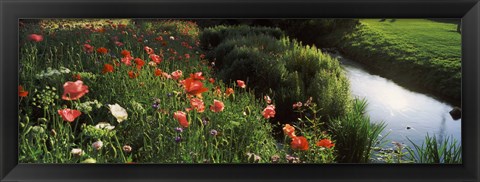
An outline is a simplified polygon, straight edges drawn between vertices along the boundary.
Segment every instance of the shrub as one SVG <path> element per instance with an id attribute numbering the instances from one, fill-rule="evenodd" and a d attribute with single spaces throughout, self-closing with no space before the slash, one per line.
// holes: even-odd
<path id="1" fill-rule="evenodd" d="M 237 26 L 225 26 L 221 25 L 215 27 L 204 29 L 200 36 L 201 48 L 207 50 L 211 48 L 217 47 L 219 44 L 223 42 L 225 38 L 232 37 L 238 35 L 238 36 L 257 35 L 266 34 L 264 35 L 269 35 L 278 39 L 282 37 L 284 33 L 280 29 L 276 28 L 258 27 L 252 27 L 243 25 Z"/>

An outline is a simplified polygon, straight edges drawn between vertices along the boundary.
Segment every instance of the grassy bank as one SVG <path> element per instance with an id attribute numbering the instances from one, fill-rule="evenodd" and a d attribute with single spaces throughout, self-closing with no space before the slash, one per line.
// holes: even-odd
<path id="1" fill-rule="evenodd" d="M 332 45 L 339 48 L 342 53 L 351 58 L 362 63 L 375 72 L 381 75 L 391 79 L 409 88 L 427 92 L 441 99 L 456 105 L 460 105 L 461 87 L 461 34 L 457 32 L 457 25 L 454 23 L 447 23 L 422 19 L 362 19 L 355 30 L 344 30 L 335 31 L 324 39 Z"/>

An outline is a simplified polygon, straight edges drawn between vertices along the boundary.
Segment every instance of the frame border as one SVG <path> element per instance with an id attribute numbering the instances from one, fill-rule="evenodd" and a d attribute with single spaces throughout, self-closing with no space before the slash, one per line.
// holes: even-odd
<path id="1" fill-rule="evenodd" d="M 479 166 L 480 149 L 479 140 L 479 120 L 480 86 L 479 82 L 480 58 L 480 0 L 317 0 L 258 0 L 203 0 L 199 1 L 189 0 L 144 0 L 140 1 L 128 0 L 121 1 L 107 0 L 94 1 L 62 0 L 0 0 L 0 53 L 1 57 L 0 66 L 0 156 L 0 181 L 51 181 L 58 180 L 84 181 L 88 180 L 97 181 L 133 181 L 281 181 L 443 181 L 447 182 L 454 181 L 471 182 L 479 180 L 480 173 Z M 200 164 L 179 165 L 181 164 L 142 164 L 135 165 L 113 164 L 18 164 L 17 148 L 18 140 L 17 108 L 8 106 L 18 103 L 16 89 L 18 85 L 18 18 L 58 18 L 66 18 L 190 18 L 365 18 L 391 17 L 400 18 L 462 18 L 462 99 L 463 117 L 462 129 L 463 165 L 409 164 L 374 164 L 317 164 L 290 165 L 256 164 L 218 164 L 214 165 Z"/>

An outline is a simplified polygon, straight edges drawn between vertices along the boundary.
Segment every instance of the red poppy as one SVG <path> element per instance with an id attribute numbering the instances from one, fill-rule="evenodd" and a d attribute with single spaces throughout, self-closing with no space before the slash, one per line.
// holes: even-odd
<path id="1" fill-rule="evenodd" d="M 295 128 L 292 126 L 288 124 L 286 124 L 284 128 L 283 126 L 283 131 L 285 135 L 290 136 L 288 137 L 292 138 L 296 137 L 295 132 Z"/>
<path id="2" fill-rule="evenodd" d="M 89 86 L 83 85 L 83 81 L 79 80 L 78 80 L 74 82 L 69 81 L 67 82 L 63 85 L 64 91 L 62 98 L 64 100 L 76 100 L 80 98 L 84 95 L 89 92 L 88 87 Z"/>
<path id="3" fill-rule="evenodd" d="M 94 51 L 94 47 L 88 44 L 84 44 L 83 49 L 85 52 L 90 53 Z"/>
<path id="4" fill-rule="evenodd" d="M 274 117 L 276 112 L 275 111 L 275 106 L 271 105 L 268 105 L 263 111 L 262 115 L 263 115 L 265 119 L 270 119 L 268 118 Z"/>
<path id="5" fill-rule="evenodd" d="M 213 84 L 214 82 L 215 84 L 215 79 L 213 78 L 209 78 L 209 80 L 208 81 Z"/>
<path id="6" fill-rule="evenodd" d="M 234 92 L 233 88 L 227 88 L 225 92 L 225 93 L 228 98 L 231 94 L 235 93 Z"/>
<path id="7" fill-rule="evenodd" d="M 189 74 L 191 75 L 189 76 L 195 80 L 202 80 L 206 79 L 202 76 L 202 72 L 197 72 L 193 74 Z"/>
<path id="8" fill-rule="evenodd" d="M 172 72 L 171 75 L 174 80 L 178 80 L 183 74 L 184 73 L 180 70 L 179 70 Z"/>
<path id="9" fill-rule="evenodd" d="M 245 88 L 246 86 L 244 82 L 245 81 L 239 80 L 236 81 L 238 86 L 242 88 Z"/>
<path id="10" fill-rule="evenodd" d="M 101 47 L 97 49 L 97 53 L 103 54 L 107 54 L 108 52 L 108 51 L 105 47 Z"/>
<path id="11" fill-rule="evenodd" d="M 184 84 L 186 92 L 191 95 L 196 95 L 201 97 L 201 94 L 204 92 L 208 91 L 208 88 L 203 87 L 203 83 L 201 81 L 195 80 L 191 78 L 187 78 L 186 80 L 185 78 Z"/>
<path id="12" fill-rule="evenodd" d="M 149 56 L 155 63 L 160 64 L 162 62 L 162 58 L 158 55 L 154 54 L 150 54 Z"/>
<path id="13" fill-rule="evenodd" d="M 204 102 L 200 99 L 196 98 L 192 98 L 190 101 L 190 102 L 192 109 L 194 109 L 201 113 L 204 112 L 205 108 Z"/>
<path id="14" fill-rule="evenodd" d="M 321 139 L 323 140 L 319 140 L 316 144 L 316 146 L 328 148 L 330 148 L 336 145 L 334 143 L 333 144 L 331 140 L 327 139 Z"/>
<path id="15" fill-rule="evenodd" d="M 110 72 L 113 72 L 114 70 L 114 69 L 113 65 L 106 63 L 108 64 L 104 64 L 104 67 L 102 71 L 103 74 Z"/>
<path id="16" fill-rule="evenodd" d="M 123 57 L 130 57 L 131 55 L 131 53 L 127 50 L 122 50 L 121 53 Z"/>
<path id="17" fill-rule="evenodd" d="M 210 105 L 210 110 L 213 112 L 220 112 L 224 110 L 224 103 L 215 99 L 214 98 L 214 103 L 211 107 Z"/>
<path id="18" fill-rule="evenodd" d="M 163 37 L 161 36 L 159 36 L 154 39 L 158 41 L 163 41 Z"/>
<path id="19" fill-rule="evenodd" d="M 186 54 L 184 55 L 185 59 L 190 59 L 190 55 L 188 54 Z"/>
<path id="20" fill-rule="evenodd" d="M 142 69 L 141 68 L 145 63 L 142 59 L 138 58 L 135 58 L 134 61 L 136 65 L 138 70 Z"/>
<path id="21" fill-rule="evenodd" d="M 162 70 L 158 68 L 155 68 L 155 76 L 159 76 L 162 75 Z"/>
<path id="22" fill-rule="evenodd" d="M 73 122 L 77 117 L 81 115 L 81 112 L 77 110 L 73 110 L 66 108 L 67 109 L 59 110 L 58 109 L 58 114 L 61 116 L 64 121 Z"/>
<path id="23" fill-rule="evenodd" d="M 28 94 L 29 92 L 24 90 L 22 86 L 20 84 L 18 87 L 18 93 L 19 97 L 24 97 L 28 96 Z"/>
<path id="24" fill-rule="evenodd" d="M 185 127 L 185 128 L 189 126 L 189 124 L 186 117 L 186 113 L 182 111 L 178 111 L 174 113 L 174 119 L 176 119 L 179 123 L 181 126 Z"/>
<path id="25" fill-rule="evenodd" d="M 126 65 L 131 65 L 131 60 L 133 60 L 133 57 L 129 56 L 121 58 L 121 62 L 122 62 Z"/>
<path id="26" fill-rule="evenodd" d="M 292 149 L 296 149 L 305 151 L 309 149 L 309 145 L 307 139 L 305 137 L 301 136 L 299 137 L 293 137 L 291 143 L 291 147 Z"/>
<path id="27" fill-rule="evenodd" d="M 154 50 L 151 48 L 147 46 L 145 46 L 144 49 L 147 53 L 147 54 L 151 55 L 149 54 L 154 54 Z"/>
<path id="28" fill-rule="evenodd" d="M 128 73 L 129 77 L 133 79 L 133 78 L 137 78 L 139 75 L 139 74 L 132 71 L 129 71 Z"/>
<path id="29" fill-rule="evenodd" d="M 41 35 L 35 34 L 31 34 L 28 36 L 28 40 L 36 42 L 40 42 L 43 41 L 43 36 Z"/>

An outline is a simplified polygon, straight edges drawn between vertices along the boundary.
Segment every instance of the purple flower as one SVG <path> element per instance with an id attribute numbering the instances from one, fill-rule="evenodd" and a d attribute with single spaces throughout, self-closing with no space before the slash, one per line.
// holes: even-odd
<path id="1" fill-rule="evenodd" d="M 178 137 L 175 137 L 175 142 L 179 143 L 180 141 L 181 143 L 181 139 L 182 140 L 180 136 L 176 136 Z"/>
<path id="2" fill-rule="evenodd" d="M 152 108 L 157 109 L 158 109 L 159 105 L 157 103 L 153 103 L 155 104 L 152 104 Z"/>
<path id="3" fill-rule="evenodd" d="M 208 124 L 208 120 L 206 118 L 202 118 L 202 121 L 203 125 L 207 125 Z"/>
<path id="4" fill-rule="evenodd" d="M 183 132 L 183 129 L 179 127 L 176 127 L 175 130 L 176 131 L 180 133 Z"/>
<path id="5" fill-rule="evenodd" d="M 217 136 L 218 135 L 218 131 L 217 131 L 213 129 L 210 131 L 210 134 L 213 136 Z"/>

